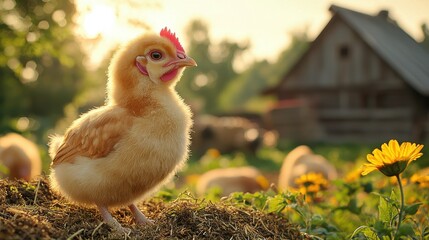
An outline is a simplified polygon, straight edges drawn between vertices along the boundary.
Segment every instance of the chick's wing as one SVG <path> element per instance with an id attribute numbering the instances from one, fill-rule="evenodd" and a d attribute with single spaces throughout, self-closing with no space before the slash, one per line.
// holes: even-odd
<path id="1" fill-rule="evenodd" d="M 129 127 L 132 123 L 133 117 L 124 111 L 112 109 L 101 108 L 90 111 L 79 119 L 75 121 L 65 134 L 63 142 L 58 149 L 57 153 L 54 158 L 52 164 L 53 166 L 64 162 L 73 162 L 76 156 L 83 156 L 93 159 L 107 156 L 114 148 L 114 147 L 126 132 Z"/>

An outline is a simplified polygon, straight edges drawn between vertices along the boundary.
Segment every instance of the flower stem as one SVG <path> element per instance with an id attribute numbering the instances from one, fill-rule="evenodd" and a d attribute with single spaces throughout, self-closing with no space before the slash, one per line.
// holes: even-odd
<path id="1" fill-rule="evenodd" d="M 399 216 L 397 228 L 396 234 L 398 234 L 402 219 L 403 215 L 404 203 L 404 195 L 403 188 L 400 176 L 401 175 L 397 174 L 396 177 L 399 185 L 401 197 L 401 203 L 399 211 Z"/>

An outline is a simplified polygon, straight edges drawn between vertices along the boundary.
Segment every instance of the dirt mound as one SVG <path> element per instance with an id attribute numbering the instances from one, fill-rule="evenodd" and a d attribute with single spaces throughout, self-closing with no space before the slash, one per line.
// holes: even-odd
<path id="1" fill-rule="evenodd" d="M 101 222 L 101 217 L 96 209 L 84 208 L 73 204 L 52 192 L 46 179 L 42 178 L 38 181 L 28 183 L 21 181 L 0 180 L 0 239 L 128 239 L 263 239 L 306 239 L 296 227 L 283 218 L 274 214 L 267 214 L 250 209 L 245 209 L 229 205 L 223 202 L 215 203 L 194 199 L 185 195 L 172 202 L 164 202 L 156 198 L 139 205 L 143 212 L 156 223 L 151 226 L 138 226 L 133 223 L 132 217 L 128 209 L 119 209 L 112 212 L 114 217 L 124 226 L 133 230 L 127 237 L 114 232 L 106 225 Z"/>

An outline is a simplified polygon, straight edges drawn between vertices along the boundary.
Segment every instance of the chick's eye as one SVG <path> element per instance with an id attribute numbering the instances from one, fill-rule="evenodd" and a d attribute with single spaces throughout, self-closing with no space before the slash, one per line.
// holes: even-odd
<path id="1" fill-rule="evenodd" d="M 151 59 L 155 60 L 159 60 L 162 59 L 163 56 L 161 52 L 157 51 L 154 51 L 150 53 L 150 55 Z"/>

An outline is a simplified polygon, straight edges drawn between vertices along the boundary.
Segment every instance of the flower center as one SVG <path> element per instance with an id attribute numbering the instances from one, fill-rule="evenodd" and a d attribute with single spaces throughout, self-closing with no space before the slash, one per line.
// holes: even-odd
<path id="1" fill-rule="evenodd" d="M 395 162 L 390 164 L 386 164 L 378 168 L 383 174 L 389 177 L 396 176 L 403 172 L 407 166 L 408 165 L 408 161 L 404 160 L 399 160 Z"/>

